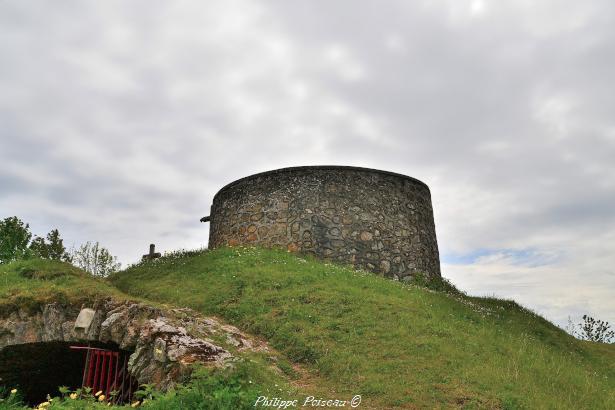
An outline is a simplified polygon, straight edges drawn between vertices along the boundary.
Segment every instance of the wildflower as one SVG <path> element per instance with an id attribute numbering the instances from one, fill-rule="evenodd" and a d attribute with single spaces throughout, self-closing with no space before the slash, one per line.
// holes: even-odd
<path id="1" fill-rule="evenodd" d="M 97 397 L 99 396 L 104 392 L 102 390 L 95 393 L 96 398 Z"/>
<path id="2" fill-rule="evenodd" d="M 10 393 L 12 394 L 16 394 L 17 393 L 17 389 L 15 388 L 11 390 Z"/>
<path id="3" fill-rule="evenodd" d="M 50 402 L 46 401 L 47 402 L 43 402 L 38 405 L 38 408 L 44 408 L 50 405 Z"/>
<path id="4" fill-rule="evenodd" d="M 100 394 L 102 395 L 98 396 L 98 400 L 102 402 L 103 401 L 104 401 L 106 397 L 105 396 L 104 394 Z"/>
<path id="5" fill-rule="evenodd" d="M 72 393 L 69 395 L 70 399 L 75 400 L 77 397 L 77 393 Z"/>
<path id="6" fill-rule="evenodd" d="M 133 402 L 131 405 L 132 408 L 135 408 L 139 406 L 140 405 L 140 401 L 135 401 L 137 402 Z"/>

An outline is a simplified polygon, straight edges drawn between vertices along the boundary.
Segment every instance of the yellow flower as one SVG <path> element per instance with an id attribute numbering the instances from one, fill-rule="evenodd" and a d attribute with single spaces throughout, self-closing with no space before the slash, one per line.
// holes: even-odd
<path id="1" fill-rule="evenodd" d="M 40 408 L 44 408 L 48 406 L 51 403 L 47 401 L 45 402 L 40 403 L 38 407 Z"/>
<path id="2" fill-rule="evenodd" d="M 100 396 L 103 392 L 102 390 L 100 391 L 99 391 L 96 393 L 95 394 L 96 397 Z"/>
<path id="3" fill-rule="evenodd" d="M 98 396 L 98 400 L 102 402 L 103 401 L 105 400 L 105 395 L 101 394 L 102 395 Z"/>
<path id="4" fill-rule="evenodd" d="M 16 394 L 17 393 L 17 389 L 13 389 L 9 392 L 12 394 Z"/>
<path id="5" fill-rule="evenodd" d="M 77 397 L 78 396 L 77 393 L 72 393 L 68 396 L 73 400 L 75 400 Z"/>
<path id="6" fill-rule="evenodd" d="M 135 401 L 137 402 L 133 402 L 131 405 L 132 408 L 135 408 L 139 406 L 140 405 L 140 401 Z"/>

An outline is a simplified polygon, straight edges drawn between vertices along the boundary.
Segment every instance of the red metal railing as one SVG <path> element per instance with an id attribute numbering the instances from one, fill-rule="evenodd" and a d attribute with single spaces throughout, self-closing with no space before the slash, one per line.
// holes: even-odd
<path id="1" fill-rule="evenodd" d="M 128 372 L 128 353 L 124 352 L 86 346 L 71 346 L 71 349 L 82 350 L 87 350 L 83 373 L 82 387 L 90 387 L 93 394 L 100 391 L 105 395 L 105 400 L 118 404 L 129 403 L 132 399 L 134 393 L 138 386 L 136 379 Z"/>

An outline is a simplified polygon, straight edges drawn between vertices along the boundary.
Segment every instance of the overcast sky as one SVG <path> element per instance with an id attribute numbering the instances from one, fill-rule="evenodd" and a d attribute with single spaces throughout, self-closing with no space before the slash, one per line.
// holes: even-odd
<path id="1" fill-rule="evenodd" d="M 1 0 L 0 11 L 0 218 L 16 215 L 29 222 L 34 233 L 42 235 L 57 226 L 69 245 L 97 239 L 125 264 L 136 261 L 153 241 L 161 251 L 206 246 L 209 227 L 198 220 L 208 213 L 214 193 L 226 183 L 249 174 L 287 166 L 326 164 L 372 167 L 410 175 L 430 185 L 444 276 L 471 294 L 510 297 L 560 324 L 586 313 L 615 323 L 615 5 L 614 1 L 462 0 L 436 1 L 172 1 L 53 1 Z"/>

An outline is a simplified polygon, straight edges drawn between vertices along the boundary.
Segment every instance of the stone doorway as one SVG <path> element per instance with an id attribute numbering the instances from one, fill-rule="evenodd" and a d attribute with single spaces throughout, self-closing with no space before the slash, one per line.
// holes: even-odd
<path id="1" fill-rule="evenodd" d="M 101 390 L 109 397 L 109 393 L 113 387 L 108 382 L 113 382 L 118 374 L 122 378 L 126 371 L 124 360 L 129 356 L 130 352 L 120 350 L 115 343 L 103 343 L 77 344 L 73 342 L 52 341 L 11 345 L 0 349 L 0 384 L 8 389 L 17 388 L 28 405 L 35 406 L 42 402 L 46 401 L 47 395 L 54 396 L 60 396 L 58 388 L 63 385 L 73 391 L 85 385 Z M 133 379 L 128 375 L 124 393 L 118 402 L 125 402 L 129 401 L 137 385 Z M 109 352 L 107 356 L 111 356 L 113 352 L 118 359 L 112 370 L 109 361 L 102 362 L 102 355 L 97 355 L 92 352 Z"/>

